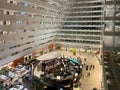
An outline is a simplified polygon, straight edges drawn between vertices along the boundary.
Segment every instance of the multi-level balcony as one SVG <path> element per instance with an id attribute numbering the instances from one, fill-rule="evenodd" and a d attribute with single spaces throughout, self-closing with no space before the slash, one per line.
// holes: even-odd
<path id="1" fill-rule="evenodd" d="M 57 35 L 57 42 L 66 42 L 70 43 L 70 42 L 82 44 L 95 44 L 99 46 L 100 42 L 101 44 L 102 37 L 101 37 L 103 29 L 104 29 L 103 26 L 103 17 L 104 13 L 103 8 L 103 2 L 101 1 L 95 0 L 89 1 L 87 0 L 81 1 L 75 0 L 77 1 L 70 3 L 66 5 L 71 7 L 67 8 L 69 7 L 64 8 L 63 17 L 62 16 L 63 21 L 61 22 L 62 26 L 62 29 L 57 33 L 60 35 Z"/>

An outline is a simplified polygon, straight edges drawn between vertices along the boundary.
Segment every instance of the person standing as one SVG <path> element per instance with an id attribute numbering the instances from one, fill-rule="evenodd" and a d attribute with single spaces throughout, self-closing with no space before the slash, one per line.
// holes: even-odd
<path id="1" fill-rule="evenodd" d="M 91 70 L 93 65 L 91 64 L 89 68 L 89 70 Z"/>
<path id="2" fill-rule="evenodd" d="M 89 66 L 87 64 L 86 69 L 87 72 Z"/>
<path id="3" fill-rule="evenodd" d="M 86 62 L 86 58 L 84 58 L 84 62 Z"/>
<path id="4" fill-rule="evenodd" d="M 32 66 L 30 66 L 29 69 L 29 75 L 28 79 L 31 80 L 32 80 Z"/>
<path id="5" fill-rule="evenodd" d="M 91 76 L 90 75 L 90 72 L 87 72 L 87 77 Z"/>
<path id="6" fill-rule="evenodd" d="M 94 64 L 93 67 L 92 65 L 93 69 L 95 68 Z"/>

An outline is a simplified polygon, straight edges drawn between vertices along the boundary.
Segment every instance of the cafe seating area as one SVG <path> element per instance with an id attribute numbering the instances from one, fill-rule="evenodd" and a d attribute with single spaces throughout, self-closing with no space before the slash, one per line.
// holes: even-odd
<path id="1" fill-rule="evenodd" d="M 29 72 L 30 71 L 26 68 L 27 67 L 21 64 L 15 67 L 7 68 L 9 67 L 3 67 L 3 69 L 1 69 L 0 78 L 0 83 L 1 87 L 0 90 L 30 90 L 26 88 L 23 83 L 23 77 L 27 75 Z"/>
<path id="2" fill-rule="evenodd" d="M 86 66 L 84 66 L 85 60 L 85 58 L 87 62 L 85 63 L 89 63 L 88 59 L 86 55 L 88 55 L 88 58 L 89 56 L 91 61 L 93 59 L 93 55 L 89 54 L 91 55 L 86 54 L 84 55 L 73 55 L 71 52 L 67 54 L 65 53 L 61 55 L 57 52 L 58 53 L 53 53 L 53 57 L 52 55 L 50 59 L 49 56 L 50 55 L 52 54 L 47 54 L 47 56 L 44 55 L 44 56 L 37 58 L 33 61 L 30 61 L 29 64 L 23 63 L 21 63 L 14 67 L 9 68 L 7 67 L 2 68 L 2 70 L 0 70 L 0 90 L 42 90 L 40 89 L 45 90 L 82 90 L 82 88 L 87 84 L 85 83 L 90 82 L 90 81 L 86 79 L 91 79 L 91 77 L 90 78 L 86 76 L 87 74 L 88 73 L 84 73 Z M 91 70 L 92 73 L 95 71 L 93 70 Z M 83 75 L 84 77 L 84 83 L 83 80 Z M 90 74 L 91 76 L 95 74 Z M 84 90 L 88 90 L 90 89 L 86 89 Z M 88 69 L 86 72 L 89 71 Z M 95 56 L 94 58 L 96 58 Z M 88 81 L 85 81 L 86 80 Z"/>
<path id="3" fill-rule="evenodd" d="M 70 56 L 68 57 L 62 56 L 59 54 L 56 55 L 58 56 L 51 57 L 49 61 L 48 58 L 49 60 L 48 56 L 46 59 L 48 60 L 35 60 L 35 61 L 34 65 L 33 63 L 28 64 L 22 63 L 18 65 L 15 67 L 4 67 L 2 71 L 0 71 L 0 88 L 3 88 L 1 90 L 37 90 L 41 89 L 46 90 L 72 90 L 76 87 L 80 86 L 80 82 L 79 82 L 81 78 L 82 74 L 82 62 L 80 57 L 76 58 L 74 58 Z M 38 69 L 37 73 L 34 73 L 36 68 Z M 24 83 L 24 80 L 26 80 L 25 83 L 27 80 L 27 84 Z M 54 52 L 53 54 L 55 54 Z M 40 57 L 39 59 L 41 59 Z"/>
<path id="4" fill-rule="evenodd" d="M 77 87 L 79 83 L 80 86 L 80 82 L 79 81 L 82 75 L 82 62 L 79 56 L 77 59 L 75 59 L 71 57 L 67 57 L 67 58 L 63 56 L 64 57 L 59 57 L 54 59 L 56 60 L 51 60 L 52 61 L 51 63 L 50 60 L 45 61 L 43 62 L 41 62 L 42 68 L 41 66 L 42 70 L 41 68 L 42 72 L 41 70 L 42 73 L 38 75 L 40 75 L 39 78 L 46 78 L 48 80 L 47 84 L 43 85 L 44 90 L 54 90 L 52 89 L 57 90 L 73 90 L 73 87 Z M 49 71 L 49 70 L 45 68 L 50 68 L 48 67 L 53 67 L 52 70 Z M 56 63 L 57 61 L 57 64 L 53 62 L 54 61 L 57 60 Z M 48 62 L 49 61 L 49 63 L 51 64 L 46 63 L 48 64 L 45 63 Z M 37 75 L 39 74 L 35 75 L 35 76 L 39 76 Z M 40 65 L 39 63 L 38 65 Z"/>

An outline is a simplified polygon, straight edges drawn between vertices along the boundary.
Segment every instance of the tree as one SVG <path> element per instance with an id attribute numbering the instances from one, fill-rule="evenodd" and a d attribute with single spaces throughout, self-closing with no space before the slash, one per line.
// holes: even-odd
<path id="1" fill-rule="evenodd" d="M 32 85 L 32 89 L 35 90 L 43 90 L 44 86 L 49 83 L 49 82 L 48 78 L 44 77 L 39 78 L 35 76 L 33 76 Z"/>
<path id="2" fill-rule="evenodd" d="M 77 48 L 73 48 L 72 51 L 73 55 L 76 55 L 77 50 L 75 49 Z"/>

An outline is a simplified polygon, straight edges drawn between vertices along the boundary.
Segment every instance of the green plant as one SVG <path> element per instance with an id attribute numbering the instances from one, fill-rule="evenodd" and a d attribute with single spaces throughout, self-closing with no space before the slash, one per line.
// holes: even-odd
<path id="1" fill-rule="evenodd" d="M 33 76 L 32 85 L 32 89 L 35 90 L 43 90 L 44 86 L 50 81 L 45 77 L 43 77 L 39 78 L 35 76 Z"/>
<path id="2" fill-rule="evenodd" d="M 4 75 L 8 75 L 9 69 L 10 68 L 4 67 L 0 70 L 0 74 Z"/>

